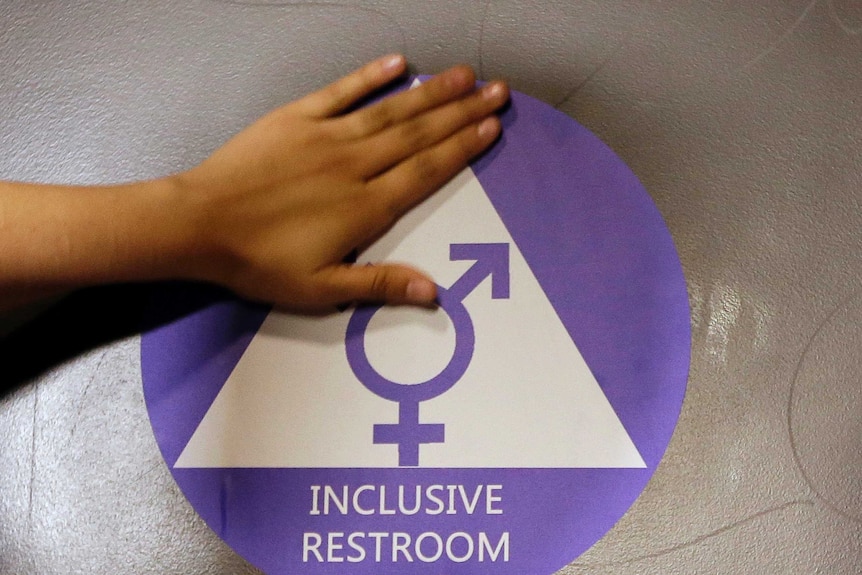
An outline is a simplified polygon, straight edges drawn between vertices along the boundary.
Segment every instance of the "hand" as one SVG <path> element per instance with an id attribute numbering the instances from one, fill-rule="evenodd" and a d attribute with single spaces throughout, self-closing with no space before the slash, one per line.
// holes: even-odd
<path id="1" fill-rule="evenodd" d="M 404 73 L 406 64 L 402 56 L 390 56 L 371 63 L 325 88 L 272 112 L 240 133 L 198 166 L 174 177 L 195 216 L 197 239 L 208 256 L 200 259 L 191 276 L 225 285 L 244 297 L 271 302 L 287 309 L 306 312 L 326 311 L 341 303 L 356 301 L 432 305 L 436 297 L 436 286 L 424 273 L 404 265 L 355 266 L 343 263 L 344 258 L 388 229 L 400 216 L 442 186 L 496 139 L 501 126 L 494 114 L 508 99 L 508 87 L 497 81 L 476 90 L 474 72 L 466 66 L 454 67 L 417 87 L 345 115 L 347 109 Z"/>

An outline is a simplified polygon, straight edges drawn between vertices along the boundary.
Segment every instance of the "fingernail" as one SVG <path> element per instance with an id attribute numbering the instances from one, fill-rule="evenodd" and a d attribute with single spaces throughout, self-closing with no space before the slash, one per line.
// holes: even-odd
<path id="1" fill-rule="evenodd" d="M 436 296 L 436 287 L 434 283 L 427 280 L 414 279 L 409 281 L 406 290 L 405 296 L 408 302 L 417 304 L 428 305 L 434 303 Z"/>
<path id="2" fill-rule="evenodd" d="M 493 83 L 485 86 L 482 91 L 482 98 L 489 100 L 494 100 L 499 98 L 503 96 L 504 89 L 502 84 L 497 82 Z"/>
<path id="3" fill-rule="evenodd" d="M 404 57 L 399 54 L 394 54 L 385 57 L 381 59 L 381 66 L 385 72 L 393 72 L 401 69 L 404 64 Z"/>
<path id="4" fill-rule="evenodd" d="M 500 130 L 499 120 L 495 117 L 491 116 L 482 121 L 478 126 L 477 131 L 481 140 L 490 140 L 496 137 Z"/>

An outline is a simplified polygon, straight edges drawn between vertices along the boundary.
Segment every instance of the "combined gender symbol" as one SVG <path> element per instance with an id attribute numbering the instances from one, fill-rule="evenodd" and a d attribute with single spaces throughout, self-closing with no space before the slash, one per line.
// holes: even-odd
<path id="1" fill-rule="evenodd" d="M 455 348 L 451 360 L 439 374 L 428 380 L 417 384 L 406 385 L 386 379 L 370 364 L 365 347 L 365 332 L 374 315 L 382 306 L 359 307 L 353 314 L 348 324 L 346 338 L 346 351 L 349 364 L 357 378 L 368 390 L 385 399 L 398 403 L 398 424 L 374 424 L 374 444 L 397 444 L 399 452 L 399 466 L 419 466 L 419 448 L 421 444 L 445 442 L 445 424 L 423 424 L 419 422 L 419 403 L 443 394 L 456 384 L 468 368 L 473 354 L 475 335 L 472 319 L 462 300 L 490 275 L 492 279 L 491 298 L 496 299 L 509 299 L 509 245 L 505 243 L 482 244 L 450 244 L 450 261 L 475 260 L 475 264 L 447 289 L 437 285 L 439 306 L 449 317 L 455 329 Z"/>

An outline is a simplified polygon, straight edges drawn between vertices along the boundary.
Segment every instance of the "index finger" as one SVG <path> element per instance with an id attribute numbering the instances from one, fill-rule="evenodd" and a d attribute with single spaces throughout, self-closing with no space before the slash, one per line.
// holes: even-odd
<path id="1" fill-rule="evenodd" d="M 358 139 L 372 135 L 435 108 L 464 97 L 475 90 L 475 74 L 471 68 L 462 65 L 451 68 L 414 88 L 409 89 L 335 120 L 349 137 Z"/>

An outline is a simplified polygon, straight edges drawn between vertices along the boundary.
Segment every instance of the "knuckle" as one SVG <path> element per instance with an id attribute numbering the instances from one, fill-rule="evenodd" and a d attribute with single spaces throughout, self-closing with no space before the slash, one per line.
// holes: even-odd
<path id="1" fill-rule="evenodd" d="M 422 181 L 433 181 L 439 178 L 442 170 L 439 162 L 435 156 L 430 153 L 423 153 L 416 156 L 413 161 L 413 169 L 415 177 Z"/>
<path id="2" fill-rule="evenodd" d="M 414 150 L 420 150 L 425 148 L 435 142 L 434 132 L 433 128 L 427 120 L 417 120 L 404 126 L 401 130 L 400 137 L 407 149 Z"/>
<path id="3" fill-rule="evenodd" d="M 332 102 L 335 107 L 345 106 L 348 98 L 347 91 L 342 82 L 337 82 L 328 86 L 326 90 L 327 98 Z"/>
<path id="4" fill-rule="evenodd" d="M 449 119 L 452 127 L 452 133 L 457 133 L 469 125 L 475 123 L 488 115 L 489 111 L 484 107 L 483 102 L 476 101 L 476 98 L 469 98 L 451 104 Z"/>
<path id="5" fill-rule="evenodd" d="M 461 162 L 466 162 L 477 153 L 477 145 L 478 139 L 475 133 L 475 130 L 469 128 L 463 131 L 455 137 L 454 141 L 457 151 L 457 159 Z"/>
<path id="6" fill-rule="evenodd" d="M 488 114 L 492 110 L 482 98 L 477 95 L 475 95 L 467 100 L 458 103 L 462 117 L 471 122 L 478 120 Z"/>
<path id="7" fill-rule="evenodd" d="M 426 89 L 416 92 L 416 98 L 421 109 L 427 109 L 435 107 L 446 98 L 445 87 L 438 82 L 432 83 L 430 82 L 422 86 Z"/>
<path id="8" fill-rule="evenodd" d="M 376 105 L 365 110 L 357 116 L 357 132 L 361 135 L 373 134 L 378 131 L 382 130 L 391 125 L 394 121 L 391 111 L 388 106 L 382 105 Z"/>
<path id="9" fill-rule="evenodd" d="M 377 268 L 372 278 L 371 288 L 370 290 L 374 298 L 384 299 L 391 289 L 392 283 L 390 275 L 385 268 Z"/>

